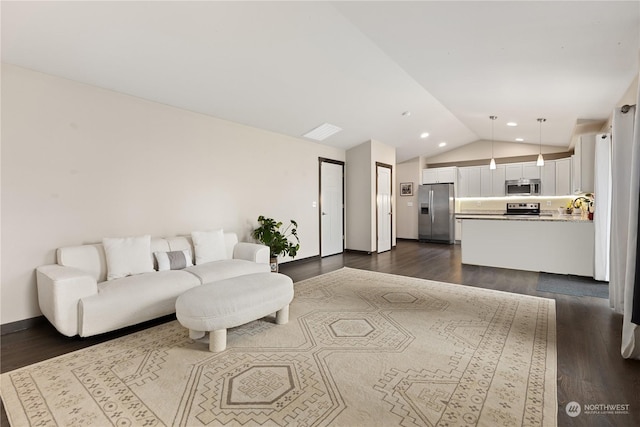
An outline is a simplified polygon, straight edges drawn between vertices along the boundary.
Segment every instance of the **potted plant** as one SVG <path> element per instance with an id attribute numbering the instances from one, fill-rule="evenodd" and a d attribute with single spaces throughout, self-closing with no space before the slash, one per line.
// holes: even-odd
<path id="1" fill-rule="evenodd" d="M 282 231 L 283 222 L 278 222 L 271 218 L 267 218 L 261 215 L 258 218 L 259 227 L 253 230 L 252 237 L 270 248 L 270 263 L 272 272 L 278 272 L 278 255 L 287 255 L 295 257 L 300 247 L 297 232 L 297 222 L 290 219 L 290 224 Z"/>

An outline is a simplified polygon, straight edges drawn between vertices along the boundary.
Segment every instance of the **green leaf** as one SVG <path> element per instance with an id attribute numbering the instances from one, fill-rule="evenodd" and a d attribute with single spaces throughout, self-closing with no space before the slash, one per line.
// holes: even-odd
<path id="1" fill-rule="evenodd" d="M 298 223 L 292 219 L 285 230 L 281 230 L 283 223 L 260 215 L 258 218 L 259 227 L 253 230 L 251 234 L 253 238 L 268 246 L 272 257 L 276 257 L 283 254 L 295 257 L 300 247 L 297 232 Z M 290 238 L 296 241 L 295 245 L 289 240 Z"/>

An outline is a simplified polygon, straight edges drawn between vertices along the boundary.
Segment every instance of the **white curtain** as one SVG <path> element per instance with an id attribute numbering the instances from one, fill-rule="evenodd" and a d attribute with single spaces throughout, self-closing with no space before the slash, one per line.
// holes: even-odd
<path id="1" fill-rule="evenodd" d="M 595 157 L 595 165 L 594 194 L 596 195 L 595 204 L 594 222 L 595 228 L 595 248 L 594 279 L 601 281 L 609 281 L 610 262 L 611 200 L 612 177 L 611 166 L 611 134 L 601 134 L 596 136 Z"/>
<path id="2" fill-rule="evenodd" d="M 623 113 L 619 107 L 614 112 L 612 131 L 612 196 L 611 229 L 610 286 L 610 305 L 615 311 L 623 314 L 623 327 L 621 353 L 624 358 L 640 359 L 640 326 L 632 322 L 634 290 L 640 295 L 640 283 L 637 283 L 636 272 L 638 220 L 638 209 L 640 186 L 640 115 L 637 108 L 632 106 L 627 113 Z M 636 313 L 636 322 L 640 314 Z"/>

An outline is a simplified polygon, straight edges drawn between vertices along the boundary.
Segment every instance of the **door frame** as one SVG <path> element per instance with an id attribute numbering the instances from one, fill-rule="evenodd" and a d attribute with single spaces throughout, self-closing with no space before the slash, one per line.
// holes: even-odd
<path id="1" fill-rule="evenodd" d="M 318 159 L 318 175 L 319 179 L 318 184 L 318 208 L 319 252 L 319 256 L 322 257 L 322 163 L 328 163 L 341 166 L 342 172 L 342 232 L 342 251 L 336 254 L 331 255 L 336 255 L 340 253 L 344 253 L 345 247 L 345 162 L 343 161 L 320 157 Z"/>
<path id="2" fill-rule="evenodd" d="M 378 253 L 379 227 L 378 202 L 377 204 L 379 190 L 378 185 L 378 167 L 388 168 L 390 171 L 390 196 L 391 200 L 390 207 L 391 212 L 390 219 L 391 223 L 390 230 L 390 250 L 394 249 L 393 240 L 393 220 L 394 214 L 393 209 L 394 205 L 393 200 L 393 190 L 394 186 L 393 181 L 393 165 L 387 164 L 380 162 L 376 162 L 376 180 L 375 178 L 376 186 L 375 196 L 376 200 L 376 225 L 375 223 L 376 231 L 376 248 L 375 252 Z"/>

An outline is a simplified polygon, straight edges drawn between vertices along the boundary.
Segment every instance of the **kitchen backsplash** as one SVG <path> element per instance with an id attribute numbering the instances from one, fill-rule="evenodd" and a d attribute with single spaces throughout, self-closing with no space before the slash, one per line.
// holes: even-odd
<path id="1" fill-rule="evenodd" d="M 555 196 L 553 197 L 545 197 L 527 196 L 525 197 L 492 197 L 460 198 L 456 198 L 456 212 L 460 213 L 480 211 L 505 211 L 507 203 L 521 202 L 534 203 L 539 202 L 541 210 L 556 210 L 565 207 L 569 201 L 571 201 L 575 198 L 570 196 L 562 197 Z"/>

